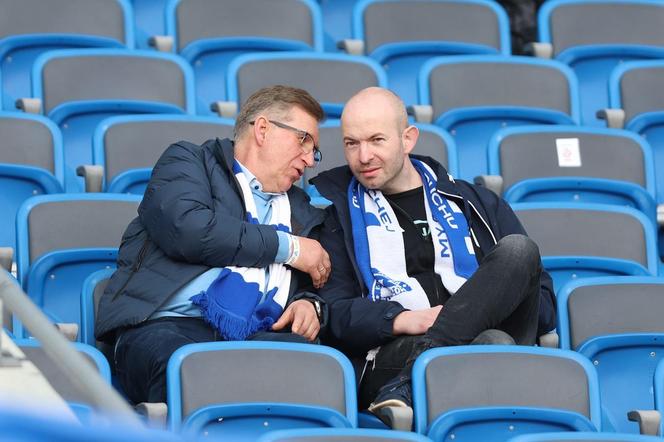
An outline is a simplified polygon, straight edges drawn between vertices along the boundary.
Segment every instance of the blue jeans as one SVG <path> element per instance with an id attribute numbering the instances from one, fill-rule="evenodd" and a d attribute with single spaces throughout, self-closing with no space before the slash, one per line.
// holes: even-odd
<path id="1" fill-rule="evenodd" d="M 113 364 L 116 376 L 128 398 L 135 404 L 142 402 L 166 402 L 166 370 L 169 358 L 177 349 L 187 344 L 217 341 L 223 340 L 216 331 L 200 318 L 165 317 L 143 323 L 120 334 L 116 342 Z M 308 343 L 302 336 L 287 332 L 258 332 L 247 340 L 274 341 Z"/>

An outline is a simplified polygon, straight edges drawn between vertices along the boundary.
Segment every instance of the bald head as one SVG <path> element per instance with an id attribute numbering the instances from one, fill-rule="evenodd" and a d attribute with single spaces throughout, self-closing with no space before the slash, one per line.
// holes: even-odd
<path id="1" fill-rule="evenodd" d="M 404 103 L 398 96 L 388 89 L 377 87 L 370 87 L 360 91 L 348 100 L 344 108 L 341 119 L 342 125 L 346 124 L 351 119 L 357 119 L 360 115 L 374 117 L 389 119 L 395 122 L 396 128 L 399 132 L 403 131 L 408 125 L 408 119 L 406 109 Z"/>

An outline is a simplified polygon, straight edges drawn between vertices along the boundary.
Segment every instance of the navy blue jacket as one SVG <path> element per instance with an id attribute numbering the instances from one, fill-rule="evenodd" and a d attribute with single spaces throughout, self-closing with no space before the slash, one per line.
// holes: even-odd
<path id="1" fill-rule="evenodd" d="M 130 223 L 123 236 L 118 257 L 118 269 L 112 276 L 100 300 L 94 332 L 98 340 L 112 342 L 118 329 L 134 326 L 146 320 L 178 290 L 210 268 L 227 266 L 264 267 L 274 262 L 278 247 L 278 237 L 273 226 L 251 224 L 245 221 L 246 212 L 237 181 L 232 171 L 234 145 L 229 139 L 208 141 L 201 146 L 185 142 L 174 143 L 164 153 L 155 166 L 136 218 Z M 291 209 L 291 224 L 293 233 L 299 236 L 307 236 L 313 228 L 323 222 L 326 213 L 309 205 L 309 198 L 300 188 L 293 186 L 288 192 Z M 310 277 L 301 272 L 293 271 L 289 302 L 305 297 L 317 298 L 315 294 L 301 290 L 311 285 Z"/>
<path id="2" fill-rule="evenodd" d="M 318 292 L 328 304 L 329 318 L 325 339 L 329 344 L 339 347 L 351 355 L 365 354 L 368 350 L 389 342 L 396 337 L 392 334 L 393 318 L 405 309 L 395 301 L 372 301 L 366 297 L 367 289 L 363 281 L 355 258 L 350 217 L 347 200 L 347 191 L 352 175 L 347 165 L 321 173 L 312 180 L 319 192 L 333 203 L 328 209 L 329 213 L 320 233 L 320 244 L 328 251 L 332 264 L 332 271 L 328 282 Z M 444 196 L 456 202 L 463 211 L 480 245 L 479 259 L 491 249 L 501 238 L 510 234 L 526 234 L 524 229 L 508 204 L 489 190 L 459 180 L 451 181 L 447 179 L 448 173 L 440 164 L 427 157 L 412 156 L 429 164 L 439 177 L 437 187 Z M 551 277 L 545 271 L 540 277 L 541 295 L 538 330 L 540 335 L 555 328 L 555 299 Z"/>

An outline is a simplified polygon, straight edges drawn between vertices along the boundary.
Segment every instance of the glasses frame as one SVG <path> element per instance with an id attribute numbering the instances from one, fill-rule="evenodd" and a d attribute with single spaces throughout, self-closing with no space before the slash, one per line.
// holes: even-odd
<path id="1" fill-rule="evenodd" d="M 322 159 L 322 153 L 319 146 L 317 146 L 313 137 L 309 132 L 294 127 L 278 121 L 274 120 L 267 119 L 267 121 L 271 123 L 280 128 L 291 131 L 297 134 L 299 138 L 299 142 L 303 153 L 308 155 L 310 152 L 304 150 L 303 146 L 305 141 L 307 137 L 311 138 L 314 147 L 313 148 L 314 166 L 318 165 Z M 254 125 L 256 121 L 253 121 L 249 124 Z"/>

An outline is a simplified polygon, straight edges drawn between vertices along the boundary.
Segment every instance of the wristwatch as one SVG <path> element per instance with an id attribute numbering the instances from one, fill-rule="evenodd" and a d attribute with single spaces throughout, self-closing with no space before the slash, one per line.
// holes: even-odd
<path id="1" fill-rule="evenodd" d="M 320 302 L 316 299 L 309 299 L 309 300 L 313 305 L 319 322 L 322 322 L 322 307 Z"/>

